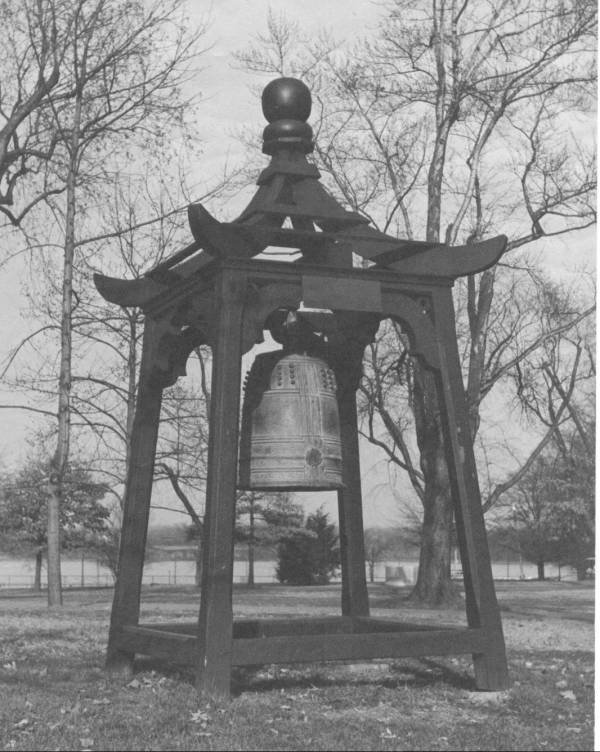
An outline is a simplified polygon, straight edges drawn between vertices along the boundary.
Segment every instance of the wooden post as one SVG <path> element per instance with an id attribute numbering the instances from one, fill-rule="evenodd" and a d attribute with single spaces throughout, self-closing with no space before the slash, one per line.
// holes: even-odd
<path id="1" fill-rule="evenodd" d="M 498 604 L 496 598 L 473 449 L 465 401 L 465 395 L 457 345 L 452 297 L 449 287 L 434 294 L 434 315 L 441 369 L 440 400 L 442 406 L 447 458 L 455 508 L 457 535 L 460 549 L 465 589 L 467 617 L 469 626 L 484 629 L 487 636 L 487 647 L 485 652 L 474 654 L 475 679 L 479 690 L 498 690 L 508 688 L 509 682 L 504 640 Z"/>
<path id="2" fill-rule="evenodd" d="M 369 607 L 365 568 L 364 535 L 357 416 L 354 369 L 343 370 L 339 368 L 337 373 L 338 385 L 338 401 L 342 450 L 342 480 L 345 487 L 338 491 L 338 500 L 342 580 L 342 614 L 346 616 L 369 616 Z"/>
<path id="3" fill-rule="evenodd" d="M 204 695 L 212 699 L 228 699 L 230 694 L 232 639 L 232 595 L 235 507 L 238 467 L 238 421 L 240 401 L 240 386 L 242 321 L 246 275 L 223 269 L 216 284 L 215 299 L 216 326 L 214 332 L 208 460 L 201 601 L 199 621 L 199 648 L 197 670 L 197 688 Z"/>
<path id="4" fill-rule="evenodd" d="M 155 454 L 162 397 L 162 386 L 155 372 L 154 363 L 156 324 L 152 319 L 146 319 L 144 333 L 138 392 L 131 439 L 131 457 L 125 492 L 119 559 L 119 567 L 113 601 L 107 653 L 106 666 L 110 673 L 127 675 L 132 672 L 134 653 L 119 650 L 117 646 L 118 634 L 123 626 L 138 624 L 141 587 L 153 478 Z"/>

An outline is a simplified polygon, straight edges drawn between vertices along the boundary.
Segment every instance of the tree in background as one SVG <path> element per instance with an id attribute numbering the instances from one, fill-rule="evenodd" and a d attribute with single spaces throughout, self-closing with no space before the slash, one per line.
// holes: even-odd
<path id="1" fill-rule="evenodd" d="M 503 532 L 507 547 L 512 540 L 512 548 L 519 551 L 523 558 L 535 564 L 537 568 L 537 576 L 539 580 L 545 580 L 545 563 L 558 561 L 561 535 L 560 514 L 556 498 L 553 498 L 554 476 L 556 471 L 555 458 L 542 455 L 536 459 L 530 470 L 514 490 L 511 525 Z"/>
<path id="2" fill-rule="evenodd" d="M 445 243 L 474 242 L 499 231 L 509 234 L 509 250 L 520 248 L 533 241 L 586 228 L 595 222 L 593 146 L 584 136 L 594 116 L 596 3 L 577 1 L 470 3 L 393 0 L 384 4 L 384 16 L 376 35 L 347 49 L 328 40 L 303 38 L 301 29 L 270 14 L 267 31 L 255 46 L 238 56 L 241 63 L 255 72 L 302 77 L 313 90 L 317 108 L 317 159 L 340 197 L 382 230 L 404 237 Z M 406 335 L 391 325 L 392 345 L 367 354 L 374 381 L 363 392 L 368 420 L 366 435 L 406 471 L 423 508 L 421 557 L 414 598 L 435 604 L 453 598 L 450 575 L 452 507 L 434 375 L 407 356 Z M 498 298 L 499 268 L 469 278 L 458 289 L 467 404 L 474 439 L 479 428 L 481 403 L 492 386 L 517 366 L 504 350 L 511 341 L 510 296 Z M 403 386 L 410 410 L 399 414 L 382 373 Z M 540 331 L 538 345 L 591 312 L 585 311 L 566 312 L 558 331 Z M 524 471 L 549 439 L 547 431 L 517 472 Z M 515 268 L 523 267 L 523 280 L 531 273 L 520 257 Z M 524 348 L 519 357 L 525 360 L 532 351 Z M 405 432 L 408 427 L 416 433 L 415 441 Z M 498 326 L 497 338 L 489 335 Z"/>
<path id="3" fill-rule="evenodd" d="M 277 577 L 280 582 L 293 585 L 326 585 L 340 565 L 340 556 L 339 541 L 334 524 L 329 522 L 329 515 L 320 509 L 307 517 L 304 527 L 286 534 L 278 545 L 278 556 Z"/>
<path id="4" fill-rule="evenodd" d="M 74 96 L 71 106 L 59 108 L 54 102 L 54 111 L 62 129 L 68 134 L 64 141 L 64 161 L 65 203 L 59 209 L 64 219 L 64 258 L 62 284 L 61 355 L 58 383 L 58 414 L 57 447 L 52 461 L 51 496 L 48 510 L 49 538 L 49 604 L 60 603 L 60 571 L 56 519 L 62 493 L 62 475 L 68 459 L 70 438 L 72 363 L 73 270 L 76 247 L 76 216 L 84 205 L 77 193 L 83 193 L 90 174 L 99 170 L 98 153 L 109 145 L 114 150 L 117 141 L 144 129 L 147 149 L 156 138 L 161 139 L 164 128 L 182 118 L 184 103 L 178 95 L 179 88 L 187 78 L 184 72 L 196 53 L 198 34 L 192 35 L 185 30 L 181 19 L 176 18 L 179 3 L 156 4 L 148 9 L 117 0 L 97 0 L 93 3 L 81 3 L 74 12 L 67 71 L 72 81 Z M 153 47 L 176 30 L 166 56 L 153 54 Z"/>
<path id="5" fill-rule="evenodd" d="M 55 223 L 56 245 L 62 248 L 62 272 L 60 276 L 60 359 L 58 365 L 58 413 L 56 445 L 49 477 L 48 542 L 49 605 L 59 605 L 62 600 L 60 584 L 60 506 L 64 473 L 68 463 L 71 435 L 71 399 L 73 346 L 73 315 L 77 300 L 73 286 L 74 272 L 85 252 L 86 241 L 82 238 L 80 217 L 97 201 L 99 187 L 113 182 L 125 163 L 135 170 L 135 148 L 155 149 L 165 140 L 168 129 L 171 138 L 185 131 L 185 114 L 190 102 L 182 97 L 182 87 L 195 69 L 203 28 L 191 30 L 183 16 L 183 0 L 146 4 L 134 4 L 120 0 L 80 0 L 72 4 L 57 0 L 31 0 L 27 5 L 30 23 L 54 23 L 65 43 L 58 49 L 61 89 L 46 90 L 44 68 L 40 74 L 43 94 L 38 103 L 55 136 L 47 170 L 65 198 L 45 195 L 49 219 Z M 16 45 L 23 39 L 15 19 L 7 27 Z M 19 201 L 16 192 L 10 201 Z M 6 71 L 0 71 L 3 80 Z"/>
<path id="6" fill-rule="evenodd" d="M 546 451 L 534 461 L 526 474 L 512 490 L 508 498 L 511 505 L 508 515 L 509 522 L 501 527 L 505 547 L 518 551 L 528 560 L 536 564 L 539 579 L 545 579 L 545 564 L 550 562 L 573 567 L 577 573 L 578 579 L 584 579 L 589 559 L 594 555 L 595 541 L 595 510 L 594 467 L 593 460 L 581 439 L 578 431 L 571 430 L 553 441 Z M 594 427 L 593 423 L 585 425 L 588 438 L 593 439 Z"/>
<path id="7" fill-rule="evenodd" d="M 115 582 L 118 576 L 119 566 L 120 532 L 120 524 L 116 524 L 112 521 L 96 534 L 91 550 L 96 557 L 99 563 L 108 568 Z"/>
<path id="8" fill-rule="evenodd" d="M 595 447 L 595 422 L 588 422 L 585 427 L 588 444 L 582 440 L 579 432 L 574 432 L 565 443 L 567 451 L 564 455 L 561 447 L 555 492 L 558 500 L 559 542 L 558 563 L 569 565 L 576 570 L 578 579 L 584 579 L 589 565 L 589 558 L 593 557 L 595 552 L 595 457 L 590 448 Z"/>
<path id="9" fill-rule="evenodd" d="M 402 551 L 408 547 L 412 547 L 407 541 L 406 536 L 406 532 L 404 528 L 388 528 L 375 527 L 373 528 L 367 528 L 364 533 L 364 542 L 366 561 L 368 566 L 370 582 L 374 582 L 376 565 L 387 559 L 400 557 Z M 416 531 L 417 545 L 420 531 L 420 528 Z"/>
<path id="10" fill-rule="evenodd" d="M 41 586 L 41 573 L 43 558 L 48 546 L 47 529 L 48 484 L 49 464 L 32 460 L 16 474 L 3 478 L 0 496 L 0 527 L 2 531 L 0 542 L 4 550 L 14 554 L 28 554 L 33 551 L 35 558 L 34 589 L 39 590 Z M 106 495 L 106 486 L 95 482 L 85 466 L 74 463 L 68 466 L 65 478 L 65 493 L 60 512 L 61 544 L 63 550 L 94 547 L 97 539 L 105 534 L 109 511 L 100 501 Z"/>
<path id="11" fill-rule="evenodd" d="M 17 0 L 8 0 L 0 5 L 0 26 L 3 30 L 3 43 L 0 52 L 0 66 L 2 85 L 0 89 L 0 210 L 13 226 L 18 226 L 31 209 L 51 195 L 60 192 L 61 188 L 54 185 L 48 165 L 60 141 L 61 136 L 52 112 L 51 98 L 65 101 L 71 94 L 68 77 L 61 75 L 69 42 L 70 24 L 63 21 L 69 14 L 68 2 L 28 2 Z M 18 191 L 25 182 L 24 201 L 19 201 Z M 22 204 L 15 209 L 15 202 Z"/>
<path id="12" fill-rule="evenodd" d="M 292 502 L 290 494 L 284 493 L 272 493 L 249 491 L 239 493 L 236 504 L 236 541 L 247 545 L 248 574 L 247 583 L 249 587 L 253 587 L 255 583 L 254 572 L 255 554 L 258 547 L 273 547 L 286 537 L 296 533 L 302 524 L 303 518 L 301 506 Z"/>

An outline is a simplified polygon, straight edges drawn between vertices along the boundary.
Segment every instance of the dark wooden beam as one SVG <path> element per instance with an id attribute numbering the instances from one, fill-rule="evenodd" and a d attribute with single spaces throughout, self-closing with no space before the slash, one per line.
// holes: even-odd
<path id="1" fill-rule="evenodd" d="M 392 263 L 386 264 L 399 275 L 426 275 L 431 274 L 441 277 L 448 277 L 454 279 L 486 270 L 495 264 L 503 254 L 506 248 L 507 240 L 506 236 L 501 235 L 477 244 L 459 246 L 439 246 L 419 253 Z"/>
<path id="2" fill-rule="evenodd" d="M 131 437 L 131 457 L 126 482 L 119 559 L 119 567 L 114 593 L 106 663 L 107 669 L 113 674 L 129 674 L 132 670 L 134 651 L 126 651 L 116 643 L 116 636 L 124 626 L 137 624 L 139 616 L 141 587 L 153 478 L 155 455 L 162 396 L 162 384 L 156 376 L 154 359 L 155 345 L 155 322 L 147 321 L 145 325 L 137 402 Z"/>
<path id="3" fill-rule="evenodd" d="M 144 307 L 150 300 L 166 290 L 166 286 L 146 277 L 130 280 L 115 278 L 95 273 L 94 278 L 95 286 L 102 297 L 109 302 L 126 307 Z"/>
<path id="4" fill-rule="evenodd" d="M 223 269 L 216 282 L 215 297 L 215 322 L 213 356 L 205 520 L 203 548 L 203 569 L 199 625 L 199 650 L 196 656 L 197 686 L 200 692 L 209 698 L 229 698 L 231 669 L 233 554 L 236 494 L 238 471 L 238 425 L 240 400 L 243 312 L 247 286 L 246 275 Z"/>
<path id="5" fill-rule="evenodd" d="M 350 616 L 369 616 L 369 604 L 366 580 L 361 480 L 356 394 L 359 379 L 362 372 L 362 347 L 354 348 L 350 346 L 347 351 L 347 358 L 343 357 L 342 353 L 338 353 L 335 372 L 338 383 L 338 400 L 342 454 L 342 479 L 344 487 L 338 491 L 338 502 L 342 583 L 342 614 Z"/>
<path id="6" fill-rule="evenodd" d="M 455 510 L 457 535 L 460 549 L 465 588 L 467 618 L 470 626 L 482 629 L 488 637 L 484 651 L 474 651 L 474 664 L 477 687 L 487 690 L 500 690 L 509 687 L 507 662 L 499 608 L 496 598 L 473 449 L 473 444 L 465 401 L 465 393 L 457 344 L 452 298 L 449 290 L 436 292 L 433 298 L 440 364 L 439 378 L 440 384 L 439 393 L 448 467 Z"/>
<path id="7" fill-rule="evenodd" d="M 462 654 L 482 651 L 486 645 L 486 637 L 483 630 L 461 629 L 446 630 L 387 632 L 352 634 L 329 634 L 234 640 L 233 644 L 232 665 L 255 665 L 276 663 L 315 662 L 337 660 L 360 660 L 374 658 L 392 658 L 431 655 Z"/>
<path id="8" fill-rule="evenodd" d="M 267 636 L 256 638 L 239 638 L 232 641 L 231 665 L 241 666 L 346 660 L 350 661 L 374 658 L 392 658 L 479 653 L 487 648 L 487 637 L 483 629 L 453 628 L 421 630 L 394 627 L 390 624 L 390 629 L 356 633 L 330 633 L 304 634 L 295 632 L 282 636 Z M 198 648 L 198 638 L 192 635 L 166 631 L 162 628 L 140 627 L 125 627 L 119 634 L 116 641 L 120 649 L 186 664 L 193 662 Z"/>

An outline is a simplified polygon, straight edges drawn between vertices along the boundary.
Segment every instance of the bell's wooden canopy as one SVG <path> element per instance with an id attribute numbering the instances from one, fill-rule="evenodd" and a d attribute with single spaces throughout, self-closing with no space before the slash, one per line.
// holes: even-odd
<path id="1" fill-rule="evenodd" d="M 263 111 L 270 124 L 265 128 L 263 151 L 271 155 L 271 162 L 260 174 L 256 193 L 242 214 L 232 222 L 220 222 L 198 202 L 188 206 L 188 216 L 193 242 L 135 280 L 124 280 L 96 274 L 95 284 L 105 299 L 123 306 L 151 306 L 156 297 L 174 292 L 194 278 L 210 276 L 216 262 L 232 259 L 261 260 L 257 258 L 268 247 L 297 249 L 296 263 L 335 268 L 351 268 L 354 254 L 367 262 L 363 264 L 364 277 L 387 269 L 391 277 L 396 275 L 452 279 L 481 271 L 495 264 L 505 250 L 506 237 L 501 235 L 477 244 L 456 246 L 397 238 L 377 230 L 360 214 L 344 209 L 321 183 L 319 170 L 305 156 L 313 150 L 312 131 L 306 120 L 310 113 L 310 93 L 305 85 L 296 79 L 283 78 L 270 82 L 263 94 Z"/>

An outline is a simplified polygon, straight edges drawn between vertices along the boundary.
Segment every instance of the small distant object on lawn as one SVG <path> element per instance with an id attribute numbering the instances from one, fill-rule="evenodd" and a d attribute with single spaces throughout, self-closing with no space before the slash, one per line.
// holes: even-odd
<path id="1" fill-rule="evenodd" d="M 385 566 L 385 584 L 392 587 L 400 588 L 409 587 L 410 583 L 403 567 L 402 566 L 394 565 L 394 566 Z"/>

